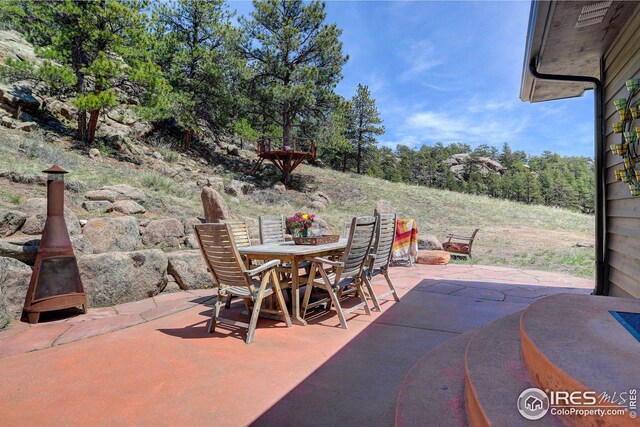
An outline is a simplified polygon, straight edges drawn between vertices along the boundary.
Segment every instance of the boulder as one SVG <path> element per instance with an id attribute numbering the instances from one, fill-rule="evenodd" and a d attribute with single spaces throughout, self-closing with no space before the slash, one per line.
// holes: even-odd
<path id="1" fill-rule="evenodd" d="M 231 180 L 225 187 L 225 192 L 230 195 L 236 197 L 253 193 L 255 190 L 255 185 L 251 183 L 246 182 L 237 180 Z"/>
<path id="2" fill-rule="evenodd" d="M 11 235 L 18 231 L 22 226 L 26 220 L 27 216 L 26 214 L 20 211 L 0 209 L 0 237 L 6 237 Z"/>
<path id="3" fill-rule="evenodd" d="M 5 63 L 8 58 L 29 62 L 33 64 L 39 64 L 43 61 L 37 57 L 35 53 L 34 48 L 19 32 L 11 30 L 12 31 L 0 31 L 0 63 Z"/>
<path id="4" fill-rule="evenodd" d="M 184 226 L 177 218 L 170 218 L 168 219 L 153 220 L 145 227 L 142 233 L 142 243 L 147 246 L 154 246 L 177 247 L 184 244 Z"/>
<path id="5" fill-rule="evenodd" d="M 118 197 L 118 193 L 108 190 L 95 190 L 89 191 L 84 194 L 85 198 L 92 201 L 102 201 L 115 202 Z"/>
<path id="6" fill-rule="evenodd" d="M 93 246 L 89 240 L 83 235 L 73 236 L 70 238 L 72 246 L 74 250 L 74 253 L 77 257 L 86 255 L 90 255 L 95 253 Z"/>
<path id="7" fill-rule="evenodd" d="M 141 190 L 125 184 L 120 184 L 118 185 L 109 186 L 101 188 L 104 190 L 108 190 L 117 193 L 117 200 L 133 200 L 139 203 L 145 204 L 146 200 L 146 194 Z"/>
<path id="8" fill-rule="evenodd" d="M 394 213 L 395 212 L 389 201 L 383 200 L 379 200 L 378 202 L 377 200 L 374 210 L 376 212 L 382 214 Z"/>
<path id="9" fill-rule="evenodd" d="M 122 213 L 127 215 L 138 214 L 143 214 L 146 212 L 145 208 L 136 202 L 132 200 L 118 200 L 112 204 L 112 205 L 108 210 L 108 212 L 113 212 L 113 211 Z"/>
<path id="10" fill-rule="evenodd" d="M 321 202 L 326 205 L 331 204 L 332 200 L 327 194 L 323 192 L 317 191 L 311 196 L 312 200 L 317 200 Z"/>
<path id="11" fill-rule="evenodd" d="M 218 222 L 221 220 L 225 220 L 230 219 L 229 209 L 223 197 L 217 191 L 210 187 L 204 187 L 201 193 L 201 197 L 203 205 L 205 218 L 205 222 L 210 223 Z"/>
<path id="12" fill-rule="evenodd" d="M 311 207 L 316 210 L 322 210 L 326 209 L 326 205 L 322 202 L 318 200 L 316 200 L 311 202 Z"/>
<path id="13" fill-rule="evenodd" d="M 106 114 L 110 119 L 118 123 L 129 126 L 133 124 L 138 121 L 138 117 L 132 109 L 121 106 L 118 106 L 108 110 Z"/>
<path id="14" fill-rule="evenodd" d="M 14 236 L 0 239 L 0 257 L 5 257 L 12 258 L 31 265 L 35 262 L 36 254 L 39 247 L 41 236 L 17 235 L 12 235 Z"/>
<path id="15" fill-rule="evenodd" d="M 46 109 L 50 112 L 55 115 L 60 116 L 68 120 L 72 120 L 76 118 L 78 111 L 74 106 L 70 104 L 54 98 L 46 98 Z"/>
<path id="16" fill-rule="evenodd" d="M 82 207 L 89 212 L 96 213 L 105 213 L 111 210 L 113 205 L 110 201 L 82 201 Z"/>
<path id="17" fill-rule="evenodd" d="M 32 235 L 42 234 L 46 220 L 47 210 L 47 202 L 46 198 L 31 198 L 33 199 L 28 199 L 20 205 L 20 210 L 24 212 L 28 215 L 21 229 L 21 233 Z M 70 236 L 79 235 L 81 234 L 81 228 L 77 217 L 73 211 L 72 211 L 65 206 L 64 211 L 65 222 Z"/>
<path id="18" fill-rule="evenodd" d="M 29 121 L 25 122 L 20 122 L 16 125 L 16 129 L 17 129 L 24 132 L 30 132 L 36 129 L 38 125 L 35 122 Z"/>
<path id="19" fill-rule="evenodd" d="M 286 187 L 284 184 L 280 183 L 277 183 L 273 185 L 273 190 L 281 194 L 285 193 L 286 191 Z"/>
<path id="20" fill-rule="evenodd" d="M 29 266 L 17 260 L 10 258 L 0 257 L 0 328 L 4 327 L 9 321 L 20 317 L 28 288 L 32 270 Z"/>
<path id="21" fill-rule="evenodd" d="M 139 300 L 153 296 L 160 292 L 166 284 L 167 279 L 166 274 L 168 262 L 167 257 L 161 250 L 154 249 L 129 252 L 115 252 L 79 257 L 78 262 L 81 277 L 88 300 L 89 305 L 93 307 L 110 306 Z"/>
<path id="22" fill-rule="evenodd" d="M 168 261 L 168 274 L 173 277 L 181 289 L 200 289 L 213 287 L 213 282 L 210 274 L 207 269 L 201 254 L 199 250 L 191 250 L 187 251 L 178 251 L 167 253 Z"/>
<path id="23" fill-rule="evenodd" d="M 442 244 L 435 236 L 431 235 L 426 235 L 424 236 L 419 236 L 418 241 L 418 249 L 423 250 L 443 250 Z"/>
<path id="24" fill-rule="evenodd" d="M 99 150 L 95 148 L 91 148 L 89 151 L 89 157 L 93 159 L 102 157 Z"/>
<path id="25" fill-rule="evenodd" d="M 196 225 L 201 224 L 205 222 L 202 218 L 194 217 L 190 217 L 192 218 L 187 218 L 184 223 L 184 233 L 186 236 L 195 234 L 194 233 L 194 225 Z"/>
<path id="26" fill-rule="evenodd" d="M 331 231 L 329 226 L 327 222 L 317 216 L 316 216 L 314 220 L 314 223 L 315 227 L 319 228 L 321 232 L 322 235 L 326 235 L 331 234 Z"/>
<path id="27" fill-rule="evenodd" d="M 10 85 L 0 84 L 0 103 L 6 104 L 12 108 L 32 113 L 37 111 L 40 107 L 41 103 L 33 94 L 31 89 L 26 82 L 18 82 Z"/>
<path id="28" fill-rule="evenodd" d="M 152 165 L 152 169 L 159 173 L 161 175 L 166 176 L 171 178 L 175 177 L 178 173 L 177 171 L 169 166 L 163 162 L 157 162 Z"/>
<path id="29" fill-rule="evenodd" d="M 93 246 L 95 253 L 101 253 L 115 251 L 121 251 L 125 252 L 132 251 L 138 248 L 140 241 L 140 231 L 135 217 L 129 216 L 114 218 L 91 218 L 82 229 L 82 233 L 85 237 Z"/>
<path id="30" fill-rule="evenodd" d="M 416 259 L 416 263 L 420 264 L 437 265 L 445 265 L 449 263 L 451 256 L 449 252 L 438 250 L 428 251 L 420 251 Z"/>

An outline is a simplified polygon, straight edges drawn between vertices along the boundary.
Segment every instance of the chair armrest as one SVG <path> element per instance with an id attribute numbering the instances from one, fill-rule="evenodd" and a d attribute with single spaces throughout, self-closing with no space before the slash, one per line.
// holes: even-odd
<path id="1" fill-rule="evenodd" d="M 277 260 L 272 260 L 259 266 L 256 268 L 249 270 L 245 270 L 245 274 L 249 276 L 255 276 L 267 270 L 269 270 L 276 267 L 280 264 L 280 260 L 275 259 Z"/>
<path id="2" fill-rule="evenodd" d="M 460 240 L 471 240 L 471 236 L 463 236 L 452 234 L 450 235 L 447 236 L 447 237 Z"/>
<path id="3" fill-rule="evenodd" d="M 317 257 L 310 260 L 314 263 L 328 264 L 334 267 L 344 267 L 344 263 L 340 261 L 334 261 L 324 258 Z"/>

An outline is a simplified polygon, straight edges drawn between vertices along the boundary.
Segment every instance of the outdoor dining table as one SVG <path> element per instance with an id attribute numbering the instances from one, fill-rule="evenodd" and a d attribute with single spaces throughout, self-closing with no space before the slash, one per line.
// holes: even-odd
<path id="1" fill-rule="evenodd" d="M 292 296 L 292 308 L 291 319 L 293 323 L 300 325 L 306 325 L 306 321 L 302 317 L 300 311 L 300 303 L 299 288 L 300 284 L 299 269 L 299 263 L 303 261 L 312 259 L 316 257 L 323 257 L 342 254 L 347 244 L 347 238 L 341 238 L 338 242 L 319 245 L 296 245 L 293 241 L 249 246 L 238 248 L 239 253 L 249 259 L 262 260 L 266 261 L 277 259 L 283 262 L 289 262 L 291 266 Z"/>

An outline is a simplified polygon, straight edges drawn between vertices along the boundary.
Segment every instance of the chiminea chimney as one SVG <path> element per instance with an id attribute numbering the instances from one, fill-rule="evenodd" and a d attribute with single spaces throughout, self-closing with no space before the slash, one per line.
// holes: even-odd
<path id="1" fill-rule="evenodd" d="M 37 323 L 41 312 L 51 311 L 80 306 L 86 314 L 87 301 L 79 273 L 77 262 L 69 236 L 64 217 L 64 176 L 67 172 L 55 165 L 43 172 L 48 174 L 47 187 L 47 217 L 24 305 L 24 311 L 27 315 L 29 323 Z"/>

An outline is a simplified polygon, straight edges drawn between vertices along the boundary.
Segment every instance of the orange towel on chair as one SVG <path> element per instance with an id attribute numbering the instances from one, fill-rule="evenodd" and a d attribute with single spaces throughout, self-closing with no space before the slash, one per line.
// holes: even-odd
<path id="1" fill-rule="evenodd" d="M 395 260 L 404 259 L 409 259 L 411 262 L 418 255 L 418 228 L 415 219 L 411 218 L 409 219 L 397 219 L 396 233 L 394 241 L 392 258 Z"/>

